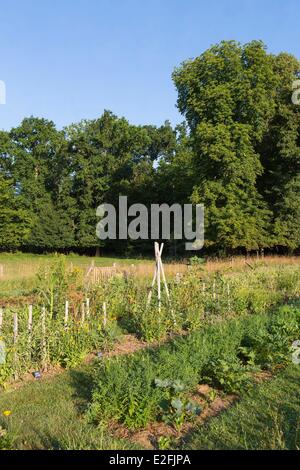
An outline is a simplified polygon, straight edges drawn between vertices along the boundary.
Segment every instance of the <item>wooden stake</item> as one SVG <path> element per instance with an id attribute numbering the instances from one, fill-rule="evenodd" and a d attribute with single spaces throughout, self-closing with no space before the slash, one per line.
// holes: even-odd
<path id="1" fill-rule="evenodd" d="M 107 315 L 106 302 L 103 302 L 103 324 L 104 328 L 106 327 L 107 323 Z"/>
<path id="2" fill-rule="evenodd" d="M 161 278 L 162 278 L 168 301 L 170 302 L 170 295 L 161 258 L 164 245 L 163 242 L 160 247 L 158 242 L 154 242 L 155 259 L 156 261 L 155 266 L 155 270 L 150 290 L 148 294 L 147 302 L 147 306 L 149 306 L 152 296 L 153 289 L 157 280 L 158 303 L 158 308 L 160 313 L 161 307 Z"/>
<path id="3" fill-rule="evenodd" d="M 46 333 L 46 310 L 44 306 L 42 308 L 41 320 L 42 336 L 42 368 L 45 369 L 47 364 L 47 352 Z"/>
<path id="4" fill-rule="evenodd" d="M 31 335 L 33 320 L 33 306 L 31 305 L 29 305 L 28 310 L 28 330 Z"/>
<path id="5" fill-rule="evenodd" d="M 81 324 L 83 325 L 85 321 L 85 305 L 83 302 L 81 305 Z"/>
<path id="6" fill-rule="evenodd" d="M 159 313 L 161 310 L 161 273 L 159 257 L 159 245 L 156 241 L 155 245 L 156 259 L 157 278 L 158 299 L 158 307 Z"/>
<path id="7" fill-rule="evenodd" d="M 18 314 L 16 313 L 14 313 L 14 326 L 13 330 L 14 336 L 14 345 L 16 345 L 18 337 Z"/>
<path id="8" fill-rule="evenodd" d="M 157 264 L 156 262 L 155 269 L 155 270 L 151 286 L 148 296 L 147 302 L 147 306 L 149 305 L 151 300 L 152 294 L 153 289 L 157 278 Z M 157 256 L 157 247 L 158 243 L 155 242 L 154 248 L 155 254 L 155 259 Z M 158 252 L 161 254 L 162 250 Z"/>
<path id="9" fill-rule="evenodd" d="M 86 315 L 88 319 L 90 315 L 90 299 L 88 298 L 86 298 Z"/>
<path id="10" fill-rule="evenodd" d="M 13 320 L 13 336 L 14 354 L 14 364 L 16 368 L 18 359 L 17 350 L 18 332 L 18 314 L 16 313 L 14 313 Z M 15 378 L 16 380 L 18 376 L 16 369 L 14 374 Z"/>
<path id="11" fill-rule="evenodd" d="M 161 271 L 164 284 L 164 285 L 166 292 L 167 297 L 170 302 L 170 296 L 168 286 L 167 284 L 164 270 L 161 258 L 159 258 L 160 269 Z"/>
<path id="12" fill-rule="evenodd" d="M 70 301 L 66 300 L 65 305 L 65 309 L 64 326 L 66 330 L 68 328 L 68 324 L 69 310 L 69 302 Z"/>
<path id="13" fill-rule="evenodd" d="M 30 358 L 31 356 L 31 347 L 32 333 L 33 315 L 33 306 L 31 305 L 29 305 L 28 310 L 28 354 Z"/>

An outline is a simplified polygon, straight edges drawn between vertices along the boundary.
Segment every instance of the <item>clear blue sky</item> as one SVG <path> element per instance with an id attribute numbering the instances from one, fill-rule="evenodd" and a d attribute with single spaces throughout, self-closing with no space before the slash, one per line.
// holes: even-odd
<path id="1" fill-rule="evenodd" d="M 176 93 L 171 78 L 172 69 L 184 60 L 198 55 L 211 45 L 222 40 L 236 39 L 241 42 L 247 42 L 253 39 L 261 39 L 268 45 L 270 52 L 288 51 L 300 58 L 300 40 L 299 36 L 300 10 L 300 0 L 102 0 L 0 0 L 0 80 L 6 81 L 7 93 L 7 104 L 0 106 L 0 128 L 8 129 L 19 124 L 23 117 L 31 115 L 52 119 L 60 127 L 85 118 L 94 118 L 100 115 L 104 109 L 109 109 L 137 124 L 151 123 L 159 125 L 169 118 L 173 124 L 183 120 L 176 109 Z"/>

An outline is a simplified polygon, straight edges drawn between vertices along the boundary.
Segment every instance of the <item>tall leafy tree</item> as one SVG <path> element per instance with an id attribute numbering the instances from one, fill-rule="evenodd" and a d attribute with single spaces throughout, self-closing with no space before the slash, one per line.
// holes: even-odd
<path id="1" fill-rule="evenodd" d="M 0 175 L 0 249 L 4 249 L 8 250 L 15 249 L 26 244 L 31 228 L 31 220 L 29 212 L 23 207 L 20 197 L 16 193 L 11 179 L 7 179 L 2 172 Z"/>
<path id="2" fill-rule="evenodd" d="M 69 200 L 70 188 L 70 171 L 64 150 L 66 146 L 63 132 L 57 131 L 53 122 L 42 119 L 32 117 L 23 120 L 20 126 L 11 130 L 10 134 L 11 142 L 10 152 L 12 165 L 12 172 L 19 194 L 31 215 L 33 223 L 32 231 L 28 239 L 28 246 L 35 250 L 62 249 L 74 246 L 74 230 L 72 222 L 72 211 L 73 203 Z"/>
<path id="3" fill-rule="evenodd" d="M 272 208 L 266 199 L 264 190 L 258 184 L 265 173 L 264 160 L 260 151 L 278 112 L 278 93 L 280 82 L 273 55 L 268 54 L 264 45 L 257 40 L 243 46 L 233 41 L 227 41 L 214 46 L 195 59 L 184 63 L 174 73 L 173 78 L 178 91 L 178 107 L 185 116 L 190 128 L 191 143 L 193 150 L 193 173 L 197 175 L 197 180 L 194 184 L 191 200 L 196 203 L 203 202 L 206 207 L 206 245 L 227 250 L 241 248 L 253 250 L 274 244 L 274 234 L 270 235 L 272 218 Z"/>

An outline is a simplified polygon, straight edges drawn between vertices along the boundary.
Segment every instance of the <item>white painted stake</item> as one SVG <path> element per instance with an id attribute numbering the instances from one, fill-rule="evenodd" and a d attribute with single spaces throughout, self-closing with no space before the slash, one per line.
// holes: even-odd
<path id="1" fill-rule="evenodd" d="M 161 310 L 161 272 L 159 258 L 159 246 L 157 242 L 156 245 L 156 253 L 157 277 L 158 296 L 158 307 L 159 313 Z"/>
<path id="2" fill-rule="evenodd" d="M 160 284 L 160 279 L 158 283 L 158 275 L 160 277 L 159 271 L 160 269 L 159 259 L 161 256 L 164 244 L 160 245 L 162 246 L 160 248 L 159 245 L 156 241 L 154 245 L 155 257 L 156 261 L 155 270 L 151 286 L 148 296 L 147 302 L 147 306 L 149 306 L 152 297 L 152 293 L 156 280 L 157 280 L 158 288 Z"/>
<path id="3" fill-rule="evenodd" d="M 41 320 L 42 336 L 42 366 L 44 370 L 46 368 L 47 358 L 47 353 L 46 334 L 46 310 L 44 306 L 42 308 Z"/>
<path id="4" fill-rule="evenodd" d="M 157 269 L 155 269 L 155 270 L 151 286 L 150 290 L 148 294 L 147 302 L 147 306 L 149 305 L 152 297 L 152 290 L 154 287 L 156 281 L 157 275 Z"/>
<path id="5" fill-rule="evenodd" d="M 18 337 L 18 314 L 16 313 L 14 313 L 14 318 L 13 316 L 14 322 L 14 326 L 13 330 L 14 336 L 14 345 L 16 345 Z"/>
<path id="6" fill-rule="evenodd" d="M 28 310 L 28 352 L 29 358 L 31 355 L 31 346 L 32 334 L 33 316 L 33 306 L 31 305 L 29 305 Z"/>
<path id="7" fill-rule="evenodd" d="M 33 317 L 33 306 L 31 305 L 29 305 L 28 310 L 28 329 L 30 335 L 32 331 Z"/>
<path id="8" fill-rule="evenodd" d="M 15 368 L 17 365 L 17 361 L 18 359 L 17 354 L 17 350 L 18 332 L 18 314 L 16 313 L 14 313 L 13 320 L 13 335 L 14 353 L 14 360 Z M 15 374 L 14 375 L 16 380 L 17 376 L 17 372 L 15 370 Z"/>
<path id="9" fill-rule="evenodd" d="M 66 330 L 68 328 L 68 324 L 69 310 L 69 302 L 70 301 L 66 300 L 65 305 L 65 311 L 64 324 Z"/>
<path id="10" fill-rule="evenodd" d="M 103 326 L 106 327 L 107 323 L 107 313 L 106 302 L 103 302 Z"/>
<path id="11" fill-rule="evenodd" d="M 30 360 L 31 358 L 31 350 L 32 334 L 33 316 L 33 306 L 31 305 L 29 305 L 28 310 L 28 356 Z"/>

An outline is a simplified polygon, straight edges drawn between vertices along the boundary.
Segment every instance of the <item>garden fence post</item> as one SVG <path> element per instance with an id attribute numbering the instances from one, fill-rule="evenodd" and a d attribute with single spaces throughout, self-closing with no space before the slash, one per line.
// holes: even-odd
<path id="1" fill-rule="evenodd" d="M 29 359 L 31 356 L 31 348 L 32 334 L 33 316 L 33 306 L 31 305 L 29 305 L 28 310 L 28 351 Z"/>
<path id="2" fill-rule="evenodd" d="M 42 338 L 42 368 L 45 369 L 47 364 L 47 352 L 46 333 L 46 309 L 44 305 L 42 308 L 41 320 Z"/>
<path id="3" fill-rule="evenodd" d="M 64 328 L 66 329 L 68 328 L 68 324 L 69 308 L 69 302 L 67 299 L 65 302 L 65 309 L 64 324 Z"/>
<path id="4" fill-rule="evenodd" d="M 161 309 L 161 274 L 159 258 L 159 246 L 157 242 L 156 247 L 156 253 L 157 277 L 158 296 L 158 310 L 160 313 Z"/>
<path id="5" fill-rule="evenodd" d="M 14 354 L 14 359 L 15 372 L 14 374 L 16 380 L 18 376 L 17 371 L 17 363 L 18 359 L 17 352 L 18 332 L 18 316 L 17 312 L 15 312 L 13 318 L 13 336 Z"/>

